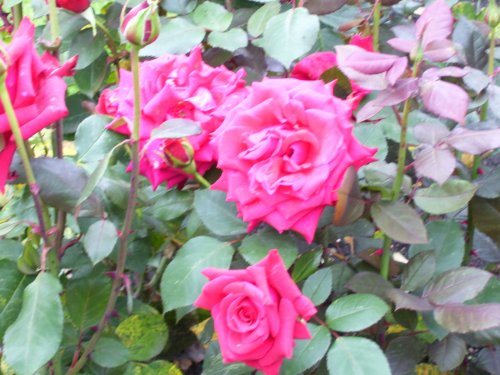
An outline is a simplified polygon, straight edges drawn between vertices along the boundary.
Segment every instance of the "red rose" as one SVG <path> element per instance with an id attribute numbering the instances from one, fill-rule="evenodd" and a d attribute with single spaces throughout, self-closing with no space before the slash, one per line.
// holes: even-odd
<path id="1" fill-rule="evenodd" d="M 68 111 L 65 104 L 65 97 L 66 85 L 62 77 L 69 74 L 76 63 L 76 56 L 61 67 L 55 58 L 47 52 L 39 57 L 34 44 L 34 37 L 35 29 L 29 18 L 24 18 L 9 45 L 4 46 L 8 60 L 8 66 L 6 84 L 24 140 L 29 138 L 44 128 L 67 115 Z M 4 109 L 0 105 L 0 191 L 3 191 L 8 175 L 9 167 L 16 148 L 15 141 L 12 135 L 10 125 L 4 113 Z"/>
<path id="2" fill-rule="evenodd" d="M 203 288 L 201 294 L 195 302 L 195 306 L 211 310 L 215 329 L 220 345 L 222 356 L 225 363 L 240 361 L 269 375 L 277 375 L 284 358 L 291 358 L 293 354 L 294 339 L 310 339 L 310 334 L 304 322 L 316 313 L 316 309 L 311 301 L 303 295 L 289 275 L 277 250 L 271 250 L 267 256 L 258 263 L 243 270 L 227 270 L 208 268 L 202 272 L 210 280 Z"/>
<path id="3" fill-rule="evenodd" d="M 86 10 L 90 5 L 90 0 L 57 0 L 55 4 L 59 7 L 76 13 L 80 13 Z"/>
<path id="4" fill-rule="evenodd" d="M 212 188 L 227 191 L 227 201 L 234 201 L 243 220 L 249 223 L 249 231 L 261 222 L 266 222 L 280 232 L 290 229 L 301 233 L 310 243 L 313 239 L 320 215 L 325 206 L 334 204 L 337 199 L 337 190 L 341 185 L 346 170 L 351 166 L 358 168 L 374 160 L 373 155 L 376 150 L 361 145 L 352 134 L 351 110 L 346 102 L 331 95 L 332 86 L 319 81 L 304 81 L 289 79 L 270 79 L 254 83 L 248 97 L 239 105 L 229 112 L 224 122 L 216 132 L 214 141 L 217 145 L 219 158 L 218 167 L 223 171 L 220 178 Z"/>

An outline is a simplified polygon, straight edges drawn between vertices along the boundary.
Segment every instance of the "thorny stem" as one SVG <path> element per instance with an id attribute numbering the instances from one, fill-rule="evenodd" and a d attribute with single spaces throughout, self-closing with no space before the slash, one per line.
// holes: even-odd
<path id="1" fill-rule="evenodd" d="M 335 331 L 330 329 L 326 323 L 327 322 L 325 322 L 315 315 L 314 314 L 313 318 L 316 322 L 323 326 L 327 328 L 334 337 L 337 338 L 342 337 Z"/>
<path id="2" fill-rule="evenodd" d="M 110 315 L 114 309 L 120 291 L 125 268 L 128 244 L 128 240 L 131 230 L 137 197 L 138 182 L 139 174 L 139 145 L 140 123 L 140 92 L 139 69 L 139 48 L 132 45 L 131 54 L 131 60 L 133 76 L 134 98 L 134 113 L 133 130 L 131 139 L 132 165 L 132 170 L 128 203 L 119 243 L 118 255 L 114 277 L 110 296 L 107 303 L 105 311 L 97 327 L 95 332 L 89 341 L 79 360 L 67 371 L 66 375 L 75 375 L 82 369 L 97 343 L 107 322 Z"/>
<path id="3" fill-rule="evenodd" d="M 373 47 L 375 51 L 379 51 L 380 28 L 381 6 L 381 0 L 376 0 L 374 4 L 373 15 L 373 27 L 372 31 L 373 41 Z"/>
<path id="4" fill-rule="evenodd" d="M 466 244 L 463 262 L 464 265 L 468 265 L 470 258 L 473 245 L 475 229 L 471 207 L 469 203 L 468 210 L 466 238 Z M 494 63 L 495 59 L 494 52 L 495 54 L 495 35 L 494 30 L 491 30 L 489 35 L 490 41 L 488 59 L 488 76 L 493 77 L 495 69 Z M 471 171 L 471 180 L 475 180 L 478 176 L 478 172 L 481 161 L 481 155 L 475 155 L 473 159 L 473 163 Z M 481 106 L 480 117 L 480 121 L 486 121 L 488 108 L 488 100 Z"/>

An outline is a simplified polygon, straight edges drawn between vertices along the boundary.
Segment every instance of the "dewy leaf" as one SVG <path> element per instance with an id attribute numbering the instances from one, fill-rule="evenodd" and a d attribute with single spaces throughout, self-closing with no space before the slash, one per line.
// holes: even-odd
<path id="1" fill-rule="evenodd" d="M 285 359 L 281 368 L 281 373 L 288 375 L 297 375 L 302 374 L 321 360 L 329 348 L 331 340 L 331 335 L 327 328 L 323 326 L 317 326 L 312 324 L 308 324 L 308 328 L 312 338 L 308 340 L 297 340 L 294 348 L 292 360 Z"/>
<path id="2" fill-rule="evenodd" d="M 415 158 L 414 166 L 416 171 L 419 176 L 428 177 L 441 184 L 445 182 L 451 175 L 455 169 L 456 165 L 456 160 L 454 154 L 447 148 L 441 148 L 425 145 L 417 151 Z"/>
<path id="3" fill-rule="evenodd" d="M 474 195 L 478 187 L 475 185 L 465 180 L 452 179 L 445 182 L 441 185 L 434 183 L 429 188 L 419 189 L 415 192 L 414 201 L 417 206 L 426 212 L 437 215 L 453 212 L 465 207 Z"/>
<path id="4" fill-rule="evenodd" d="M 176 138 L 181 138 L 195 135 L 200 134 L 202 130 L 200 126 L 197 122 L 188 119 L 178 118 L 168 120 L 163 123 L 158 127 L 152 130 L 150 139 L 165 138 L 163 139 Z"/>
<path id="5" fill-rule="evenodd" d="M 285 68 L 289 68 L 292 62 L 296 59 L 307 53 L 313 46 L 316 41 L 319 30 L 319 20 L 318 16 L 309 14 L 306 8 L 298 7 L 300 8 L 294 8 L 273 17 L 268 21 L 262 39 L 253 42 L 254 44 L 264 49 L 268 55 L 277 60 L 285 66 Z"/>
<path id="6" fill-rule="evenodd" d="M 478 331 L 484 330 L 500 326 L 500 304 L 496 303 L 487 303 L 489 304 L 467 305 L 454 304 L 452 305 L 444 305 L 436 307 L 434 311 L 434 317 L 438 323 L 451 332 L 462 333 Z"/>
<path id="7" fill-rule="evenodd" d="M 62 290 L 59 280 L 49 273 L 42 272 L 37 277 L 25 290 L 23 296 L 23 306 L 16 320 L 7 331 L 4 338 L 4 358 L 8 365 L 19 375 L 30 375 L 34 373 L 54 356 L 58 349 L 62 338 L 63 322 L 63 310 L 59 295 Z"/>
<path id="8" fill-rule="evenodd" d="M 429 355 L 432 361 L 438 365 L 439 369 L 443 372 L 452 370 L 459 366 L 463 361 L 467 352 L 467 345 L 463 338 L 454 334 L 450 334 L 440 341 L 435 341 L 429 348 Z"/>
<path id="9" fill-rule="evenodd" d="M 422 297 L 427 298 L 432 302 L 438 304 L 461 303 L 477 296 L 484 288 L 493 275 L 486 271 L 480 269 L 469 267 L 461 267 L 442 274 L 433 282 L 425 288 Z"/>
<path id="10" fill-rule="evenodd" d="M 98 220 L 89 227 L 83 239 L 83 245 L 87 254 L 94 265 L 101 261 L 111 253 L 118 239 L 117 229 L 111 221 L 105 220 Z"/>
<path id="11" fill-rule="evenodd" d="M 208 30 L 217 31 L 224 31 L 228 29 L 231 23 L 233 18 L 233 14 L 225 9 L 222 5 L 209 1 L 204 1 L 193 11 L 192 16 L 193 21 L 197 24 L 203 27 Z"/>
<path id="12" fill-rule="evenodd" d="M 478 155 L 483 153 L 500 147 L 500 129 L 474 131 L 459 126 L 452 130 L 451 134 L 447 136 L 444 140 L 450 146 L 462 152 Z"/>
<path id="13" fill-rule="evenodd" d="M 275 16 L 279 14 L 281 6 L 278 1 L 272 1 L 265 4 L 261 7 L 249 18 L 247 28 L 250 35 L 257 37 L 261 35 L 265 30 L 267 24 L 270 19 Z"/>
<path id="14" fill-rule="evenodd" d="M 389 306 L 381 299 L 375 295 L 365 294 L 353 294 L 336 299 L 326 310 L 326 320 L 329 327 L 335 331 L 346 332 L 354 332 L 362 330 L 378 322 L 389 310 Z"/>
<path id="15" fill-rule="evenodd" d="M 426 230 L 420 216 L 410 206 L 400 202 L 385 202 L 381 201 L 372 205 L 370 212 L 376 225 L 390 237 L 397 241 L 410 244 L 428 243 Z"/>
<path id="16" fill-rule="evenodd" d="M 401 289 L 408 291 L 413 291 L 426 285 L 425 284 L 433 277 L 436 266 L 436 254 L 432 251 L 418 253 L 416 256 L 412 258 L 403 271 Z"/>
<path id="17" fill-rule="evenodd" d="M 204 284 L 208 281 L 201 273 L 203 269 L 209 267 L 228 268 L 230 264 L 234 251 L 232 247 L 226 243 L 221 242 L 213 238 L 201 236 L 190 239 L 180 248 L 175 257 L 168 265 L 162 277 L 161 284 L 161 295 L 165 312 L 181 307 L 191 305 L 199 295 Z"/>
<path id="18" fill-rule="evenodd" d="M 372 341 L 361 337 L 341 337 L 337 339 L 327 355 L 327 364 L 329 375 L 391 375 L 391 371 L 386 357 L 378 345 Z"/>

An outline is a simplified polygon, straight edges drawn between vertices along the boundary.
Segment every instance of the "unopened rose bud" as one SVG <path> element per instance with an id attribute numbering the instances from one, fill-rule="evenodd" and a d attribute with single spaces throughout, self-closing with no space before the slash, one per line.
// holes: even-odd
<path id="1" fill-rule="evenodd" d="M 138 5 L 130 10 L 124 18 L 121 25 L 121 30 L 126 39 L 132 44 L 139 47 L 145 46 L 155 41 L 159 34 L 160 26 L 160 21 L 158 11 L 157 0 L 149 0 L 142 2 Z"/>
<path id="2" fill-rule="evenodd" d="M 81 13 L 87 9 L 90 5 L 90 0 L 57 0 L 56 3 L 57 7 L 63 8 L 67 10 L 71 11 L 75 13 Z"/>
<path id="3" fill-rule="evenodd" d="M 491 28 L 491 29 L 495 29 L 500 23 L 500 10 L 495 0 L 490 0 L 489 4 L 486 10 L 485 19 L 485 20 Z"/>
<path id="4" fill-rule="evenodd" d="M 188 174 L 194 175 L 196 171 L 196 164 L 194 160 L 194 150 L 191 144 L 186 140 L 184 139 L 179 141 L 178 145 L 182 147 L 184 154 L 182 157 L 183 160 L 174 156 L 167 150 L 165 152 L 171 164 L 175 167 L 181 169 Z"/>

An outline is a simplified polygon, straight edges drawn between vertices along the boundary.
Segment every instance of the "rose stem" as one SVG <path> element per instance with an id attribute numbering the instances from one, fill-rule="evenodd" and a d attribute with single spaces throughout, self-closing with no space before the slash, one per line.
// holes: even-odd
<path id="1" fill-rule="evenodd" d="M 397 115 L 400 126 L 400 139 L 398 153 L 398 157 L 397 172 L 394 181 L 392 191 L 392 200 L 395 201 L 399 199 L 405 169 L 407 148 L 407 127 L 409 115 L 411 107 L 411 98 L 409 98 L 404 102 L 403 109 L 403 113 L 400 119 Z M 389 278 L 390 262 L 392 256 L 391 249 L 392 240 L 386 235 L 384 235 L 383 250 L 382 257 L 381 255 L 380 272 L 381 276 L 387 279 Z M 413 78 L 417 76 L 420 63 L 418 58 L 414 63 L 412 74 Z"/>
<path id="2" fill-rule="evenodd" d="M 372 31 L 373 41 L 373 47 L 375 51 L 379 51 L 379 44 L 380 28 L 381 6 L 381 0 L 376 0 L 374 4 L 373 15 L 373 27 Z"/>
<path id="3" fill-rule="evenodd" d="M 133 130 L 131 139 L 132 169 L 130 184 L 130 191 L 127 208 L 120 238 L 116 268 L 111 291 L 106 307 L 105 311 L 94 333 L 76 364 L 67 371 L 66 375 L 76 375 L 85 364 L 89 356 L 94 349 L 108 320 L 108 319 L 114 308 L 120 291 L 122 281 L 122 277 L 124 273 L 127 253 L 128 241 L 134 215 L 137 196 L 139 173 L 139 150 L 140 116 L 141 112 L 140 99 L 139 60 L 139 47 L 132 46 L 131 51 L 131 63 L 133 75 L 134 105 L 134 113 Z"/>
<path id="4" fill-rule="evenodd" d="M 463 262 L 463 265 L 468 265 L 470 258 L 470 254 L 472 250 L 473 246 L 474 234 L 475 229 L 471 207 L 471 205 L 469 202 L 468 208 L 468 212 L 466 236 L 466 245 Z M 494 64 L 495 58 L 495 31 L 492 29 L 489 34 L 490 42 L 489 46 L 488 63 L 488 76 L 492 77 L 494 73 L 495 68 Z M 478 170 L 480 165 L 481 159 L 480 155 L 475 155 L 473 159 L 473 163 L 471 171 L 471 180 L 475 180 L 478 176 Z M 487 117 L 488 105 L 488 100 L 481 106 L 480 117 L 480 121 L 486 121 Z"/>
<path id="5" fill-rule="evenodd" d="M 47 234 L 48 223 L 47 218 L 43 213 L 42 202 L 39 193 L 39 187 L 37 184 L 33 170 L 31 166 L 28 152 L 26 148 L 22 134 L 6 85 L 6 81 L 7 71 L 0 75 L 0 98 L 13 135 L 15 140 L 16 146 L 21 159 L 30 191 L 33 197 L 35 207 L 39 223 L 40 232 L 44 245 L 44 253 L 50 246 Z M 45 267 L 42 267 L 42 271 L 45 271 Z"/>
<path id="6" fill-rule="evenodd" d="M 193 175 L 198 182 L 204 187 L 206 188 L 210 188 L 211 186 L 210 182 L 207 181 L 200 173 L 196 171 Z"/>
<path id="7" fill-rule="evenodd" d="M 23 14 L 22 3 L 18 3 L 11 8 L 14 20 L 14 29 L 17 30 L 20 24 L 23 17 Z"/>

